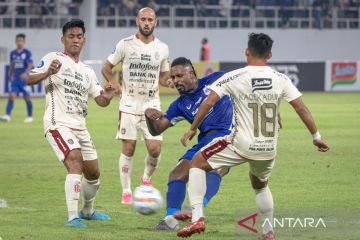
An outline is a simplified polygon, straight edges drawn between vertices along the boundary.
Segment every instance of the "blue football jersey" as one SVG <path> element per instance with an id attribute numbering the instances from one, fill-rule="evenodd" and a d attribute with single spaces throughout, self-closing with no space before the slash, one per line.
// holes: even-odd
<path id="1" fill-rule="evenodd" d="M 22 52 L 18 52 L 15 48 L 15 50 L 11 51 L 10 56 L 10 64 L 13 64 L 14 68 L 14 74 L 13 78 L 15 79 L 19 79 L 20 75 L 25 72 L 26 72 L 29 65 L 29 64 L 33 64 L 32 56 L 31 52 L 27 49 L 23 49 L 23 51 Z"/>
<path id="2" fill-rule="evenodd" d="M 186 120 L 190 123 L 192 123 L 197 112 L 202 102 L 206 99 L 210 92 L 208 87 L 225 73 L 221 71 L 217 71 L 199 80 L 198 88 L 193 92 L 184 94 L 179 96 L 169 107 L 165 115 L 165 116 L 170 122 L 173 125 L 182 120 Z M 205 133 L 211 130 L 219 129 L 225 130 L 229 130 L 232 126 L 233 108 L 232 103 L 229 96 L 223 96 L 215 105 L 209 112 L 199 127 L 200 133 Z"/>

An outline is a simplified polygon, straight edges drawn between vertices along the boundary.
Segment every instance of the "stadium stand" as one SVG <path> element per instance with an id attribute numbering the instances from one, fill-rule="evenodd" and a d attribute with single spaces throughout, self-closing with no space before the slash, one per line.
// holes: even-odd
<path id="1" fill-rule="evenodd" d="M 131 27 L 135 26 L 134 16 L 139 9 L 145 6 L 149 6 L 156 10 L 158 16 L 160 28 L 260 28 L 325 29 L 359 29 L 360 23 L 359 13 L 360 9 L 360 0 L 355 0 L 97 0 L 97 17 L 96 21 L 97 27 L 109 28 L 118 27 Z M 60 26 L 70 17 L 75 17 L 79 15 L 79 8 L 82 0 L 0 0 L 0 28 L 56 28 Z"/>

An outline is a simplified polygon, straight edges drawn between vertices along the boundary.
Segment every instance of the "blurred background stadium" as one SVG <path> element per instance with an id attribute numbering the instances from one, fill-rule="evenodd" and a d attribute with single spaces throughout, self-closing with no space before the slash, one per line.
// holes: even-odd
<path id="1" fill-rule="evenodd" d="M 33 0 L 0 0 L 0 80 L 0 96 L 6 96 L 8 89 L 6 69 L 10 52 L 14 47 L 14 38 L 17 33 L 24 32 L 27 36 L 27 47 L 32 51 L 35 64 L 49 51 L 62 51 L 60 27 L 70 18 L 80 18 L 86 21 L 87 29 L 87 42 L 81 58 L 93 65 L 100 78 L 100 67 L 102 62 L 114 48 L 119 40 L 134 33 L 136 29 L 134 17 L 139 9 L 145 6 L 149 6 L 155 9 L 158 16 L 158 27 L 155 31 L 156 36 L 170 46 L 170 60 L 180 56 L 185 56 L 195 61 L 199 59 L 201 39 L 208 38 L 211 51 L 211 62 L 196 64 L 200 76 L 218 69 L 228 71 L 243 65 L 245 61 L 244 50 L 246 48 L 247 36 L 250 32 L 267 32 L 274 40 L 273 57 L 271 62 L 276 69 L 289 75 L 300 90 L 313 91 L 355 91 L 360 90 L 358 63 L 360 52 L 358 45 L 360 37 L 360 0 L 96 0 Z M 33 90 L 35 95 L 43 95 L 42 86 Z"/>

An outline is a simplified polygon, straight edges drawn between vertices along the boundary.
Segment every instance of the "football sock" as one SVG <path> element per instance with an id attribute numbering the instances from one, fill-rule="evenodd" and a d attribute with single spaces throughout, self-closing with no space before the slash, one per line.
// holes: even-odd
<path id="1" fill-rule="evenodd" d="M 209 202 L 217 193 L 219 189 L 221 182 L 222 179 L 219 173 L 215 172 L 207 172 L 206 175 L 206 191 L 203 202 L 205 208 Z"/>
<path id="2" fill-rule="evenodd" d="M 81 186 L 81 175 L 79 174 L 67 174 L 64 187 L 65 189 L 66 201 L 68 212 L 68 219 L 69 221 L 75 218 L 78 218 L 78 201 L 80 196 Z"/>
<path id="3" fill-rule="evenodd" d="M 31 100 L 27 100 L 26 102 L 27 112 L 28 113 L 28 117 L 32 117 L 33 108 L 32 101 Z"/>
<path id="4" fill-rule="evenodd" d="M 93 213 L 94 209 L 93 205 L 94 206 L 95 197 L 97 193 L 98 189 L 100 185 L 100 179 L 92 180 L 87 180 L 84 176 L 82 180 L 81 186 L 83 201 L 83 207 L 82 211 L 85 216 L 91 216 Z"/>
<path id="5" fill-rule="evenodd" d="M 120 183 L 121 181 L 122 189 L 123 193 L 127 193 L 131 192 L 131 174 L 133 166 L 133 160 L 132 162 L 133 157 L 129 157 L 121 153 L 119 161 Z"/>
<path id="6" fill-rule="evenodd" d="M 166 196 L 166 205 L 167 209 L 166 212 L 166 216 L 172 215 L 180 211 L 185 198 L 186 192 L 186 182 L 182 180 L 178 179 L 174 180 L 172 180 L 168 182 L 168 190 Z"/>
<path id="7" fill-rule="evenodd" d="M 261 220 L 261 224 L 263 227 L 262 232 L 263 230 L 263 234 L 265 234 L 271 230 L 273 230 L 272 224 L 273 222 L 273 210 L 274 208 L 272 195 L 270 190 L 268 186 L 267 187 L 260 189 L 254 189 L 256 196 L 256 205 L 258 209 L 260 218 Z"/>
<path id="8" fill-rule="evenodd" d="M 188 190 L 189 194 L 189 198 L 192 209 L 192 222 L 196 222 L 199 218 L 204 216 L 203 211 L 203 200 L 206 190 L 206 175 L 205 171 L 199 168 L 191 168 L 189 172 L 189 185 Z"/>
<path id="9" fill-rule="evenodd" d="M 168 226 L 172 228 L 175 228 L 176 226 L 177 224 L 178 226 L 179 222 L 177 219 L 175 219 L 173 215 L 169 215 L 164 218 L 164 219 Z"/>
<path id="10" fill-rule="evenodd" d="M 10 99 L 9 99 L 7 104 L 6 111 L 6 115 L 10 116 L 13 108 L 14 106 L 14 101 Z"/>
<path id="11" fill-rule="evenodd" d="M 157 158 L 152 157 L 147 154 L 145 158 L 145 166 L 144 173 L 142 179 L 145 180 L 150 180 L 152 175 L 156 169 L 158 165 L 160 160 L 160 156 L 156 157 Z"/>

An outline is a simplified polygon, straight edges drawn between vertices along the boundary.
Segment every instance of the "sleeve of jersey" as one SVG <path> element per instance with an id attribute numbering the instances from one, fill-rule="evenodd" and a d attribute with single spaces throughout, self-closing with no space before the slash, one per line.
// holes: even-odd
<path id="1" fill-rule="evenodd" d="M 303 95 L 299 92 L 299 91 L 293 84 L 291 80 L 287 77 L 286 77 L 284 85 L 283 94 L 283 98 L 288 102 L 290 102 Z"/>
<path id="2" fill-rule="evenodd" d="M 50 53 L 46 55 L 40 60 L 40 61 L 36 67 L 31 70 L 31 72 L 36 73 L 43 73 L 47 71 L 51 63 L 55 58 L 53 54 L 54 53 Z"/>
<path id="3" fill-rule="evenodd" d="M 226 95 L 229 95 L 229 89 L 231 89 L 231 87 L 229 87 L 230 81 L 229 83 L 227 74 L 225 74 L 212 84 L 210 85 L 209 89 L 213 90 L 217 95 L 221 98 Z"/>
<path id="4" fill-rule="evenodd" d="M 33 60 L 32 55 L 30 51 L 28 51 L 27 59 L 27 63 L 29 64 L 33 64 Z"/>
<path id="5" fill-rule="evenodd" d="M 125 44 L 123 40 L 119 41 L 112 53 L 108 56 L 107 61 L 109 61 L 112 65 L 116 65 L 123 60 L 125 54 L 124 50 L 125 48 Z"/>
<path id="6" fill-rule="evenodd" d="M 165 45 L 164 53 L 164 57 L 161 63 L 161 72 L 166 72 L 170 70 L 169 54 L 169 49 L 167 45 Z"/>
<path id="7" fill-rule="evenodd" d="M 101 94 L 101 90 L 103 90 L 103 89 L 99 83 L 96 76 L 95 72 L 93 72 L 91 79 L 90 87 L 89 92 L 90 95 L 94 98 L 95 98 Z"/>
<path id="8" fill-rule="evenodd" d="M 167 118 L 172 126 L 176 125 L 179 122 L 183 120 L 184 120 L 184 118 L 179 110 L 177 106 L 177 101 L 175 100 L 169 107 L 164 117 Z"/>

